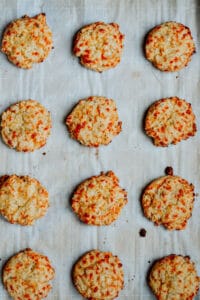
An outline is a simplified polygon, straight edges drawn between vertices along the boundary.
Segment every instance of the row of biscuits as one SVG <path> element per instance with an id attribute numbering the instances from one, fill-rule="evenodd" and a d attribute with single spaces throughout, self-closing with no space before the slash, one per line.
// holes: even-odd
<path id="1" fill-rule="evenodd" d="M 179 176 L 174 176 L 172 172 L 167 171 L 167 175 L 159 178 L 150 183 L 143 192 L 141 201 L 143 209 L 144 215 L 157 225 L 163 224 L 169 230 L 181 230 L 185 228 L 188 220 L 191 216 L 194 205 L 194 186 L 184 179 Z M 72 195 L 71 204 L 73 210 L 77 215 L 81 221 L 87 224 L 100 226 L 105 225 L 109 225 L 118 218 L 123 208 L 127 203 L 127 193 L 119 184 L 119 180 L 114 172 L 110 171 L 87 179 L 78 186 Z M 41 185 L 39 181 L 28 176 L 5 175 L 0 178 L 0 214 L 6 218 L 11 224 L 29 225 L 33 225 L 35 221 L 45 215 L 49 206 L 49 200 L 48 191 Z"/>
<path id="2" fill-rule="evenodd" d="M 46 22 L 46 15 L 42 13 L 34 17 L 30 17 L 26 15 L 19 19 L 12 21 L 6 28 L 3 35 L 1 51 L 6 54 L 9 60 L 18 67 L 26 69 L 30 69 L 34 63 L 39 63 L 44 61 L 48 56 L 53 46 L 52 32 Z M 124 35 L 120 32 L 118 24 L 114 23 L 107 24 L 102 22 L 96 22 L 82 28 L 75 36 L 73 44 L 73 53 L 79 58 L 82 65 L 94 71 L 101 72 L 114 67 L 120 62 L 123 48 L 124 39 Z M 195 45 L 189 28 L 182 24 L 170 21 L 157 26 L 149 32 L 145 41 L 145 54 L 147 59 L 156 67 L 162 71 L 169 71 L 171 72 L 180 70 L 188 64 L 192 55 L 195 51 Z"/>
<path id="3" fill-rule="evenodd" d="M 112 300 L 116 298 L 124 286 L 124 273 L 122 264 L 119 258 L 110 252 L 104 252 L 97 250 L 91 250 L 82 256 L 74 265 L 72 271 L 72 277 L 74 285 L 80 294 L 86 299 Z M 8 292 L 13 299 L 18 300 L 31 300 L 42 299 L 46 297 L 51 289 L 50 281 L 54 279 L 55 274 L 55 270 L 52 266 L 48 257 L 29 248 L 27 248 L 12 256 L 6 263 L 2 271 L 3 282 Z M 195 265 L 188 256 L 184 256 L 171 254 L 156 261 L 151 268 L 148 277 L 149 285 L 157 298 L 161 300 L 166 299 L 166 295 L 174 297 L 170 299 L 192 300 L 197 294 L 199 289 L 200 277 L 198 277 Z"/>
<path id="4" fill-rule="evenodd" d="M 102 225 L 109 224 L 117 218 L 122 208 L 127 202 L 126 192 L 119 187 L 118 180 L 113 171 L 88 179 L 78 187 L 73 196 L 72 206 L 74 210 L 83 221 L 89 224 Z M 52 46 L 52 35 L 46 23 L 45 15 L 41 14 L 33 18 L 26 16 L 11 23 L 5 31 L 2 43 L 2 51 L 6 53 L 10 61 L 19 67 L 30 68 L 33 63 L 43 61 L 48 55 Z M 74 268 L 73 277 L 74 283 L 79 292 L 86 298 L 105 299 L 115 299 L 123 286 L 123 276 L 122 265 L 118 258 L 109 253 L 103 253 L 99 251 L 91 251 L 80 259 Z M 10 294 L 15 299 L 40 299 L 45 297 L 50 289 L 48 282 L 54 275 L 54 271 L 47 258 L 28 249 L 15 256 L 6 264 L 3 275 L 4 283 Z M 100 72 L 116 66 L 120 60 L 122 52 L 124 36 L 119 31 L 119 26 L 114 23 L 108 24 L 98 22 L 82 28 L 76 36 L 74 42 L 74 54 L 80 58 L 83 65 L 93 70 Z M 71 135 L 81 143 L 88 146 L 98 146 L 102 144 L 108 144 L 121 130 L 121 123 L 118 119 L 115 107 L 109 103 L 109 99 L 104 99 L 103 112 L 99 108 L 97 96 L 93 99 L 82 100 L 68 117 L 66 122 Z M 165 71 L 177 71 L 187 65 L 195 49 L 192 37 L 189 29 L 183 25 L 175 22 L 167 22 L 153 29 L 149 34 L 146 41 L 146 57 L 159 69 Z M 162 99 L 149 109 L 145 129 L 148 135 L 154 138 L 155 145 L 166 146 L 171 143 L 176 143 L 195 134 L 196 130 L 195 118 L 190 104 L 183 100 L 174 97 L 169 99 Z M 158 207 L 154 207 L 157 191 L 156 182 L 146 188 L 143 199 L 144 213 L 157 224 L 161 223 L 169 229 L 183 229 L 191 215 L 194 197 L 193 186 L 181 178 L 167 174 L 172 177 L 163 178 L 162 191 L 165 195 L 164 203 L 172 208 L 172 214 L 158 216 L 158 220 L 153 219 L 160 209 L 163 203 L 159 203 Z M 169 293 L 176 294 L 183 299 L 193 298 L 197 294 L 199 286 L 199 279 L 196 273 L 195 267 L 188 257 L 170 255 L 156 263 L 149 277 L 149 283 L 158 299 L 162 299 L 165 289 L 160 288 L 160 280 L 163 284 L 163 275 L 169 272 L 170 276 L 165 278 L 165 285 L 170 287 Z M 50 132 L 51 125 L 48 114 L 46 123 L 39 115 L 34 126 L 29 126 L 29 122 L 25 122 L 27 127 L 24 132 L 22 128 L 17 132 L 16 125 L 19 129 L 20 111 L 14 109 L 14 116 L 18 115 L 13 124 L 12 114 L 5 118 L 3 139 L 10 147 L 20 151 L 32 151 L 43 146 Z M 10 187 L 11 178 L 19 179 L 26 185 L 25 175 L 20 178 L 14 175 L 3 178 L 1 187 L 3 199 L 9 199 L 7 192 Z M 21 282 L 21 274 L 26 274 L 31 266 L 37 264 L 36 273 L 31 274 L 31 278 L 27 275 L 28 281 Z M 167 202 L 172 198 L 165 196 L 172 189 L 175 194 L 174 198 L 180 200 L 180 205 L 175 206 Z M 36 180 L 36 197 L 43 189 Z M 185 190 L 190 200 L 185 212 Z M 27 212 L 19 212 L 20 218 L 26 218 Z M 93 107 L 97 109 L 97 114 L 88 114 Z M 37 134 L 36 128 L 42 128 L 43 133 Z M 100 195 L 100 197 L 89 199 L 92 194 Z M 172 228 L 177 221 L 180 228 Z M 162 114 L 171 116 L 163 120 Z M 107 199 L 103 193 L 105 188 L 107 192 Z M 14 276 L 16 285 L 12 285 Z M 169 54 L 169 49 L 176 48 Z M 36 289 L 33 296 L 33 289 L 36 285 Z M 14 130 L 10 130 L 8 122 Z M 167 44 L 164 38 L 167 34 Z M 174 114 L 173 107 L 177 107 Z M 98 115 L 101 120 L 96 121 Z M 149 197 L 152 202 L 149 206 Z M 171 226 L 166 226 L 170 221 Z M 27 261 L 24 267 L 23 261 Z M 177 283 L 180 289 L 177 291 Z M 31 286 L 30 292 L 27 286 Z M 90 204 L 85 206 L 86 201 Z M 12 194 L 13 189 L 8 192 Z M 105 209 L 107 204 L 109 210 Z M 20 188 L 16 190 L 22 192 Z M 100 215 L 96 214 L 100 211 Z"/>
<path id="5" fill-rule="evenodd" d="M 114 137 L 120 133 L 122 129 L 122 123 L 119 119 L 116 105 L 114 100 L 98 96 L 92 96 L 88 98 L 80 100 L 66 119 L 66 124 L 72 138 L 78 141 L 83 145 L 91 147 L 97 147 L 101 145 L 106 145 L 110 143 Z M 11 106 L 2 114 L 1 125 L 1 134 L 4 141 L 8 146 L 22 152 L 31 152 L 44 146 L 50 134 L 52 123 L 50 113 L 38 102 L 34 100 L 25 100 Z M 191 104 L 184 100 L 177 97 L 172 97 L 159 100 L 152 104 L 148 110 L 146 115 L 144 127 L 146 134 L 154 139 L 154 145 L 163 147 L 171 144 L 175 144 L 196 134 L 197 129 L 196 127 L 195 116 L 192 110 Z"/>

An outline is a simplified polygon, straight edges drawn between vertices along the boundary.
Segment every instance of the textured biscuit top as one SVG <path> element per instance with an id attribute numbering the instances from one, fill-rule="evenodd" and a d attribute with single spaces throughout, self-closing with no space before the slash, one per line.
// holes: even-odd
<path id="1" fill-rule="evenodd" d="M 157 299 L 162 300 L 192 300 L 196 295 L 199 289 L 199 285 L 200 279 L 197 275 L 195 265 L 188 256 L 184 257 L 180 255 L 175 255 L 173 254 L 168 256 L 161 259 L 154 264 L 150 272 L 148 280 L 151 288 Z"/>
<path id="2" fill-rule="evenodd" d="M 152 221 L 157 225 L 163 225 L 169 230 L 180 230 L 185 228 L 187 224 L 187 220 L 191 217 L 192 212 L 194 203 L 194 186 L 184 179 L 180 177 L 176 176 L 169 176 L 164 176 L 155 180 L 146 187 L 142 196 L 142 203 L 144 215 Z"/>
<path id="3" fill-rule="evenodd" d="M 1 127 L 1 131 L 2 137 L 5 143 L 11 148 L 15 148 L 17 151 L 30 152 L 40 148 L 46 144 L 47 139 L 50 134 L 51 128 L 52 126 L 50 113 L 38 102 L 34 100 L 25 100 L 11 106 L 2 114 Z"/>
<path id="4" fill-rule="evenodd" d="M 127 195 L 126 191 L 119 186 L 119 181 L 115 174 L 111 170 L 98 176 L 94 176 L 86 180 L 80 184 L 74 193 L 72 199 L 72 208 L 81 220 L 86 223 L 92 225 L 108 225 L 117 219 L 122 209 L 127 203 Z"/>
<path id="5" fill-rule="evenodd" d="M 113 255 L 109 252 L 103 252 L 96 250 L 92 250 L 83 256 L 75 265 L 73 272 L 73 281 L 75 286 L 81 295 L 87 299 L 94 300 L 111 300 L 116 299 L 120 291 L 124 285 L 124 276 L 123 271 L 122 264 L 118 257 Z"/>
<path id="6" fill-rule="evenodd" d="M 177 97 L 172 97 L 159 100 L 152 104 L 148 110 L 145 120 L 145 130 L 148 135 L 153 138 L 155 146 L 167 146 L 170 144 L 176 144 L 182 140 L 188 139 L 189 137 L 194 136 L 197 130 L 196 126 L 195 117 L 190 103 L 189 103 L 184 100 Z"/>
<path id="7" fill-rule="evenodd" d="M 68 116 L 66 120 L 66 124 L 70 133 L 71 137 L 77 140 L 82 144 L 86 146 L 90 146 L 97 147 L 100 145 L 106 145 L 111 142 L 113 138 L 121 132 L 122 128 L 122 123 L 123 122 L 119 121 L 117 109 L 114 100 L 103 97 L 95 96 L 86 99 L 80 100 L 73 110 Z"/>
<path id="8" fill-rule="evenodd" d="M 47 190 L 35 179 L 28 176 L 23 176 L 11 175 L 6 178 L 1 184 L 0 189 L 0 213 L 11 223 L 16 223 L 22 225 L 31 225 L 39 218 L 45 215 L 46 212 L 49 205 L 48 194 Z"/>
<path id="9" fill-rule="evenodd" d="M 48 55 L 52 48 L 52 33 L 50 29 L 46 23 L 46 18 L 45 14 L 39 14 L 34 17 L 25 16 L 10 23 L 7 27 L 3 35 L 2 46 L 1 50 L 5 53 L 10 61 L 18 67 L 26 69 L 30 69 L 34 63 L 39 63 L 44 61 Z"/>
<path id="10" fill-rule="evenodd" d="M 52 287 L 48 282 L 54 278 L 55 272 L 47 256 L 45 256 L 30 249 L 26 249 L 11 257 L 6 264 L 3 270 L 3 282 L 7 290 L 11 297 L 15 300 L 39 300 L 45 298 L 48 294 Z"/>
<path id="11" fill-rule="evenodd" d="M 155 67 L 156 67 L 162 71 L 178 71 L 187 65 L 190 60 L 192 55 L 195 51 L 195 45 L 191 33 L 190 29 L 182 24 L 174 22 L 167 22 L 157 26 L 150 31 L 147 37 L 145 47 L 146 58 L 153 63 Z"/>
<path id="12" fill-rule="evenodd" d="M 120 62 L 122 52 L 123 48 L 124 36 L 119 30 L 119 25 L 115 23 L 108 24 L 101 22 L 97 22 L 92 24 L 91 24 L 84 27 L 78 32 L 75 38 L 74 43 L 73 51 L 76 56 L 80 58 L 81 64 L 90 69 L 96 71 L 101 72 L 114 67 Z"/>

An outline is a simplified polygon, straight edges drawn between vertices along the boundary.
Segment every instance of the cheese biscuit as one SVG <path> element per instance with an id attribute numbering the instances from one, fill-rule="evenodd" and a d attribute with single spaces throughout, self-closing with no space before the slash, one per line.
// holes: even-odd
<path id="1" fill-rule="evenodd" d="M 92 250 L 80 258 L 78 262 L 75 265 L 73 271 L 73 282 L 76 288 L 83 297 L 87 299 L 94 300 L 112 300 L 117 298 L 119 293 L 123 288 L 124 286 L 124 275 L 123 271 L 122 264 L 118 257 L 109 252 L 102 252 L 98 250 Z"/>
<path id="2" fill-rule="evenodd" d="M 40 13 L 34 17 L 25 16 L 10 23 L 6 28 L 3 35 L 1 51 L 6 54 L 9 60 L 18 67 L 26 69 L 31 69 L 34 63 L 41 63 L 46 59 L 50 52 L 52 48 L 52 33 L 46 22 L 46 17 L 44 13 Z"/>
<path id="3" fill-rule="evenodd" d="M 87 68 L 91 69 L 95 71 L 100 72 L 113 68 L 120 62 L 123 48 L 124 36 L 119 30 L 119 24 L 113 23 L 107 24 L 103 22 L 98 22 L 91 24 L 84 27 L 77 33 L 74 40 L 73 51 L 76 56 L 81 58 L 80 59 L 81 64 Z"/>
<path id="4" fill-rule="evenodd" d="M 148 33 L 147 38 L 145 44 L 145 54 L 147 59 L 157 68 L 162 71 L 166 71 L 173 72 L 178 71 L 187 66 L 191 59 L 192 54 L 195 52 L 195 45 L 191 33 L 190 29 L 184 25 L 180 23 L 169 21 L 171 22 L 166 22 L 155 27 Z"/>

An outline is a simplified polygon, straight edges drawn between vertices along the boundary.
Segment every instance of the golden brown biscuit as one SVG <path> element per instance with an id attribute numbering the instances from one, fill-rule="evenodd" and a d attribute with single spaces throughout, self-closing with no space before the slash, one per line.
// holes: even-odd
<path id="1" fill-rule="evenodd" d="M 153 266 L 150 272 L 148 279 L 149 285 L 158 300 L 191 300 L 195 297 L 198 292 L 199 288 L 200 277 L 198 277 L 195 265 L 188 256 L 184 256 L 172 254 L 161 259 L 156 262 Z"/>
<path id="2" fill-rule="evenodd" d="M 111 170 L 98 176 L 94 176 L 86 180 L 80 184 L 74 193 L 72 199 L 72 208 L 78 216 L 80 220 L 90 225 L 108 225 L 115 221 L 119 216 L 123 207 L 127 204 L 127 195 L 126 191 L 119 186 L 119 181 L 115 174 Z"/>
<path id="3" fill-rule="evenodd" d="M 42 147 L 46 144 L 47 138 L 49 137 L 52 125 L 50 113 L 38 102 L 34 100 L 25 100 L 11 106 L 2 114 L 1 125 L 1 131 L 2 137 L 5 143 L 10 147 L 22 152 L 31 152 Z"/>
<path id="4" fill-rule="evenodd" d="M 119 30 L 119 24 L 113 23 L 107 24 L 103 22 L 97 22 L 86 26 L 81 29 L 77 34 L 74 41 L 73 51 L 76 56 L 80 57 L 80 61 L 82 65 L 92 70 L 100 72 L 113 68 L 120 62 L 123 48 L 124 36 Z"/>
<path id="5" fill-rule="evenodd" d="M 34 17 L 25 16 L 10 23 L 5 30 L 2 41 L 2 46 L 1 51 L 6 54 L 9 60 L 18 67 L 26 69 L 30 69 L 34 63 L 38 63 L 42 62 L 46 59 L 50 52 L 52 48 L 52 33 L 46 22 L 46 17 L 44 13 L 40 13 Z"/>
<path id="6" fill-rule="evenodd" d="M 98 250 L 92 250 L 80 258 L 76 264 L 73 270 L 73 282 L 75 286 L 79 292 L 84 298 L 92 300 L 111 300 L 115 299 L 123 288 L 124 284 L 124 276 L 123 271 L 122 264 L 118 257 L 109 252 L 102 252 Z"/>
<path id="7" fill-rule="evenodd" d="M 0 212 L 10 223 L 24 225 L 32 225 L 38 219 L 45 215 L 47 210 L 49 206 L 49 199 L 47 190 L 35 179 L 28 176 L 24 176 L 10 175 L 1 183 L 0 188 Z"/>
<path id="8" fill-rule="evenodd" d="M 170 144 L 176 144 L 181 141 L 187 139 L 192 136 L 194 136 L 197 130 L 195 116 L 192 110 L 191 104 L 182 99 L 175 97 L 170 97 L 159 100 L 152 104 L 148 110 L 145 120 L 145 130 L 147 135 L 153 138 L 155 145 L 164 147 Z"/>
<path id="9" fill-rule="evenodd" d="M 188 219 L 191 217 L 194 203 L 194 186 L 184 179 L 178 176 L 168 175 L 157 179 L 150 183 L 145 189 L 142 196 L 142 205 L 145 216 L 152 221 L 157 225 L 161 225 L 165 226 L 169 230 L 181 230 L 185 228 L 187 224 Z"/>
<path id="10" fill-rule="evenodd" d="M 52 267 L 48 257 L 45 256 L 30 249 L 26 249 L 11 257 L 4 267 L 3 272 L 3 281 L 4 285 L 11 297 L 15 300 L 39 300 L 45 298 L 48 294 L 52 287 L 48 282 L 53 279 L 55 274 L 54 268 Z"/>
<path id="11" fill-rule="evenodd" d="M 122 129 L 122 123 L 119 119 L 117 109 L 114 100 L 103 97 L 93 96 L 86 99 L 81 99 L 72 111 L 67 117 L 66 124 L 70 133 L 71 137 L 75 139 L 85 146 L 96 147 L 100 145 L 106 145 L 110 143 L 114 137 L 120 133 Z"/>
<path id="12" fill-rule="evenodd" d="M 181 70 L 183 68 L 188 64 L 191 59 L 192 54 L 195 52 L 195 45 L 191 33 L 190 29 L 184 25 L 180 23 L 170 21 L 159 25 L 153 28 L 149 33 L 146 40 L 145 47 L 145 51 L 146 57 L 154 66 L 162 71 L 168 71 L 172 72 Z"/>

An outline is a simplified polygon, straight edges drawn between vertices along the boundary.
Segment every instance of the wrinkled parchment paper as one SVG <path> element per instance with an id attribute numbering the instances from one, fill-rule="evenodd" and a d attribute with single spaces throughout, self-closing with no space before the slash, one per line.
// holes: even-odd
<path id="1" fill-rule="evenodd" d="M 144 133 L 142 125 L 145 111 L 151 103 L 163 97 L 178 96 L 191 102 L 197 118 L 197 125 L 200 132 L 200 63 L 199 49 L 200 31 L 200 1 L 190 0 L 75 0 L 0 0 L 0 26 L 1 32 L 9 22 L 26 14 L 32 16 L 44 11 L 47 16 L 47 21 L 53 32 L 55 48 L 45 62 L 34 66 L 32 70 L 22 70 L 9 63 L 4 54 L 0 54 L 0 113 L 11 104 L 24 99 L 35 99 L 39 101 L 51 111 L 53 120 L 52 133 L 45 147 L 33 153 L 28 154 L 15 152 L 0 142 L 0 175 L 15 173 L 21 175 L 27 174 L 40 180 L 49 190 L 51 206 L 46 216 L 38 221 L 31 227 L 13 226 L 0 217 L 0 269 L 11 255 L 27 247 L 48 255 L 57 272 L 52 291 L 47 298 L 51 300 L 77 300 L 82 298 L 74 288 L 71 281 L 71 267 L 78 257 L 87 251 L 96 248 L 105 251 L 110 251 L 119 256 L 123 263 L 125 275 L 125 287 L 118 297 L 122 300 L 138 300 L 155 299 L 146 285 L 146 274 L 153 260 L 172 253 L 190 255 L 200 273 L 200 198 L 196 197 L 193 214 L 185 231 L 169 232 L 161 227 L 156 227 L 142 215 L 140 203 L 141 190 L 152 180 L 163 175 L 166 166 L 172 166 L 175 173 L 195 184 L 195 193 L 200 193 L 200 133 L 194 137 L 177 145 L 166 148 L 156 148 Z M 94 227 L 85 225 L 78 220 L 70 208 L 70 197 L 74 189 L 82 180 L 106 170 L 113 170 L 120 179 L 121 184 L 128 192 L 129 201 L 118 220 L 109 227 Z M 64 122 L 65 117 L 79 99 L 90 96 L 91 95 L 101 95 L 115 99 L 123 125 L 123 131 L 110 145 L 96 149 L 89 149 L 80 145 L 69 137 Z M 163 73 L 157 70 L 143 57 L 143 43 L 145 34 L 154 26 L 169 19 L 181 22 L 190 27 L 198 50 L 188 67 L 177 73 Z M 76 31 L 84 25 L 100 20 L 106 22 L 117 22 L 125 36 L 125 46 L 121 63 L 116 68 L 100 74 L 81 67 L 77 58 L 72 55 L 72 39 Z M 10 299 L 0 282 L 0 300 Z M 142 227 L 148 231 L 145 238 L 139 237 L 139 231 Z"/>

